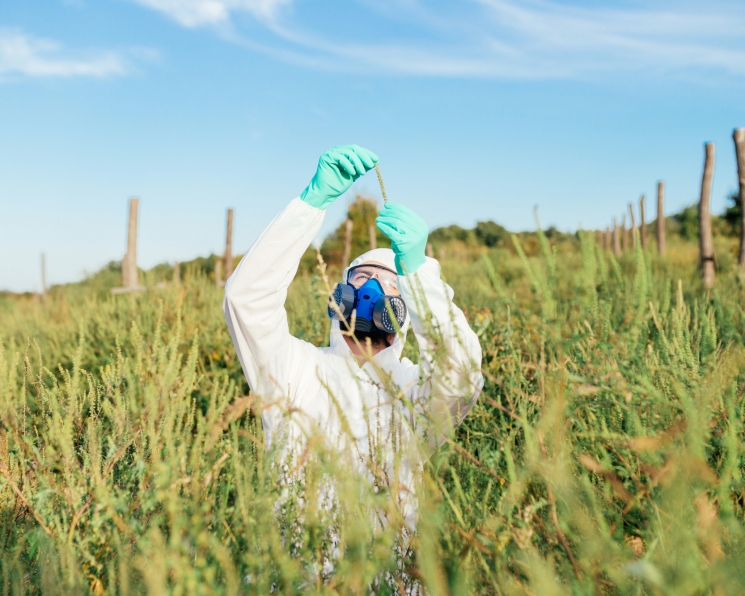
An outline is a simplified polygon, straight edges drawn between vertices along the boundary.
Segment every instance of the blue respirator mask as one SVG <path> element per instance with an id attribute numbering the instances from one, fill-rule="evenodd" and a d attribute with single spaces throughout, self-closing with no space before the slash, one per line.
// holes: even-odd
<path id="1" fill-rule="evenodd" d="M 328 314 L 331 319 L 346 321 L 350 326 L 352 312 L 356 310 L 354 331 L 369 332 L 376 330 L 386 334 L 394 333 L 403 326 L 406 318 L 407 310 L 403 299 L 399 296 L 384 295 L 383 287 L 376 278 L 370 278 L 361 286 L 357 288 L 350 284 L 337 283 L 331 298 L 329 299 Z"/>

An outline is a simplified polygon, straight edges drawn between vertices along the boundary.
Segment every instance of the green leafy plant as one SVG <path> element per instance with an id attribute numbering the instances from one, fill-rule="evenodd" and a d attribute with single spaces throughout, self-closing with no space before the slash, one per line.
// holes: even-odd
<path id="1" fill-rule="evenodd" d="M 501 248 L 443 260 L 443 272 L 481 341 L 486 387 L 467 419 L 426 464 L 418 493 L 420 522 L 407 552 L 402 552 L 400 523 L 377 529 L 368 512 L 390 504 L 319 445 L 309 451 L 289 486 L 277 453 L 265 450 L 255 402 L 246 386 L 221 311 L 222 291 L 200 270 L 184 276 L 181 285 L 112 297 L 93 288 L 56 288 L 47 303 L 6 298 L 0 311 L 0 581 L 4 593 L 195 594 L 403 593 L 418 583 L 434 594 L 731 594 L 744 589 L 745 469 L 745 291 L 735 272 L 719 274 L 714 291 L 704 291 L 697 280 L 695 245 L 675 240 L 664 260 L 640 248 L 615 258 L 596 245 L 591 234 L 579 233 L 579 239 L 556 248 L 548 235 L 537 236 L 535 251 L 521 249 L 526 237 L 514 238 L 515 253 Z M 287 309 L 292 333 L 321 346 L 326 340 L 325 295 L 317 275 L 298 275 L 289 291 Z M 331 481 L 337 489 L 336 505 L 328 506 L 318 496 Z M 415 356 L 416 348 L 409 340 L 406 353 Z"/>

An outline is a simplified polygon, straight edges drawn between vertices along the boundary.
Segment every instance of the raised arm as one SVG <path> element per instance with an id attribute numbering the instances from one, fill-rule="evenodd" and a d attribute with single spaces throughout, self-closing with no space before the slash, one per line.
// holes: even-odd
<path id="1" fill-rule="evenodd" d="M 430 442 L 437 444 L 459 424 L 474 405 L 483 386 L 483 377 L 481 373 L 481 348 L 477 337 L 468 324 L 464 314 L 453 302 L 453 290 L 440 278 L 440 266 L 436 260 L 424 257 L 428 231 L 425 222 L 409 208 L 389 202 L 382 209 L 377 220 L 378 227 L 391 238 L 393 250 L 396 254 L 396 267 L 399 274 L 398 285 L 408 309 L 413 330 L 417 339 L 420 355 L 420 382 L 411 394 L 416 413 L 428 419 L 438 431 Z M 426 433 L 426 424 L 420 429 Z"/>
<path id="2" fill-rule="evenodd" d="M 356 179 L 374 166 L 378 158 L 368 151 L 353 145 L 333 148 L 322 155 L 315 175 L 298 199 L 294 199 L 270 224 L 244 257 L 226 284 L 224 310 L 228 326 L 245 375 L 252 392 L 263 399 L 265 408 L 283 396 L 292 400 L 296 389 L 295 375 L 299 371 L 312 369 L 308 366 L 319 356 L 316 348 L 291 336 L 284 307 L 288 287 L 296 273 L 301 257 L 319 231 L 325 214 L 325 208 L 348 189 Z M 266 410 L 262 417 L 269 440 L 273 427 L 272 412 Z"/>
<path id="3" fill-rule="evenodd" d="M 293 363 L 302 352 L 304 343 L 290 335 L 286 312 L 284 306 L 289 285 L 296 274 L 300 259 L 320 229 L 325 212 L 309 205 L 299 199 L 294 199 L 270 224 L 244 257 L 226 284 L 223 308 L 230 333 L 248 383 L 253 393 L 268 401 L 287 394 L 293 368 Z"/>

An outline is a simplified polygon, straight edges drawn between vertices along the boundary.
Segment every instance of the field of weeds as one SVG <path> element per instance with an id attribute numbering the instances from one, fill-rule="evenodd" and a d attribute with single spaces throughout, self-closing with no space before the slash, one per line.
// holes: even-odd
<path id="1" fill-rule="evenodd" d="M 261 426 L 251 414 L 251 400 L 221 312 L 222 290 L 203 275 L 185 275 L 180 285 L 116 297 L 82 287 L 58 290 L 47 303 L 11 299 L 0 304 L 0 585 L 3 594 L 316 594 L 404 593 L 417 583 L 433 594 L 742 594 L 745 590 L 745 288 L 728 261 L 732 246 L 716 246 L 722 263 L 714 290 L 699 286 L 694 243 L 673 243 L 664 259 L 639 248 L 616 259 L 587 236 L 555 251 L 540 233 L 532 250 L 498 248 L 444 259 L 442 272 L 482 343 L 486 384 L 481 398 L 457 432 L 428 462 L 419 495 L 420 522 L 412 553 L 398 556 L 399 527 L 375 532 L 365 512 L 371 507 L 387 507 L 385 494 L 362 499 L 358 481 L 336 468 L 334 458 L 320 452 L 305 459 L 304 484 L 288 492 L 263 445 Z M 297 275 L 286 304 L 293 334 L 321 346 L 329 333 L 323 284 L 313 272 Z M 340 506 L 332 510 L 319 501 L 317 487 L 333 476 Z M 416 346 L 410 336 L 405 354 L 416 360 Z"/>

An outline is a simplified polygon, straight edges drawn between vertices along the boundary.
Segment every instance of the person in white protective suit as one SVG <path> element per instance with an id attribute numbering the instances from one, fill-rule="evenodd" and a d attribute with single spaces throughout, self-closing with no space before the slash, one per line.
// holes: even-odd
<path id="1" fill-rule="evenodd" d="M 261 400 L 261 418 L 268 446 L 280 442 L 287 453 L 300 453 L 311 435 L 323 435 L 329 447 L 346 456 L 359 472 L 378 484 L 382 471 L 368 466 L 373 450 L 383 459 L 383 475 L 393 467 L 393 450 L 408 453 L 397 467 L 397 486 L 408 487 L 401 506 L 406 525 L 413 530 L 416 518 L 416 504 L 412 494 L 415 477 L 425 458 L 460 423 L 478 398 L 483 385 L 480 344 L 461 310 L 452 302 L 453 290 L 441 280 L 439 262 L 425 256 L 427 225 L 408 208 L 388 202 L 381 211 L 376 224 L 392 240 L 392 249 L 373 249 L 354 260 L 345 271 L 328 311 L 333 317 L 329 347 L 320 348 L 291 336 L 284 306 L 288 288 L 296 273 L 302 256 L 320 230 L 327 207 L 358 178 L 374 167 L 378 157 L 355 145 L 336 147 L 321 156 L 315 177 L 299 198 L 292 200 L 271 223 L 247 253 L 225 285 L 224 314 L 251 392 Z M 402 357 L 405 335 L 410 323 L 419 346 L 419 364 Z M 365 320 L 362 302 L 371 295 L 387 305 Z"/>

